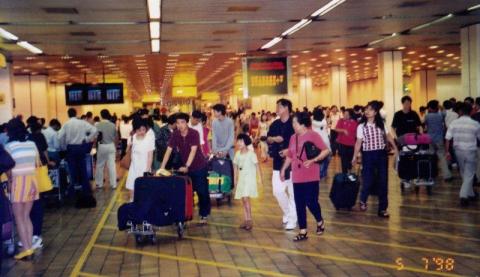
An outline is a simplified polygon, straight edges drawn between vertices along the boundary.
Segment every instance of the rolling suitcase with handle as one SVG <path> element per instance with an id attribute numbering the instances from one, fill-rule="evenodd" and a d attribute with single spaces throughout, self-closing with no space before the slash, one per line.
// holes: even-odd
<path id="1" fill-rule="evenodd" d="M 353 206 L 355 206 L 359 190 L 359 183 L 358 176 L 354 174 L 348 173 L 339 173 L 334 176 L 333 182 L 329 196 L 333 204 L 337 210 L 342 209 L 346 209 L 351 210 Z"/>

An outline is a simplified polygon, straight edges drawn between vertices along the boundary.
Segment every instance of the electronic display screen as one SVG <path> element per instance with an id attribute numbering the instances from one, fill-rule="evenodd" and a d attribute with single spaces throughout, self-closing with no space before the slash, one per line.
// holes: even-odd
<path id="1" fill-rule="evenodd" d="M 104 84 L 98 84 L 94 85 L 88 84 L 74 84 L 65 86 L 66 100 L 66 105 L 80 105 L 103 104 L 116 104 L 124 102 L 123 93 L 123 83 L 106 83 Z"/>

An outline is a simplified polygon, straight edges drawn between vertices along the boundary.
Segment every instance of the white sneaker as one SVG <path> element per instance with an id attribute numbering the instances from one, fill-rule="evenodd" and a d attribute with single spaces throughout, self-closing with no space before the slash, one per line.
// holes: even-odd
<path id="1" fill-rule="evenodd" d="M 33 236 L 32 241 L 32 248 L 35 250 L 43 247 L 43 239 L 41 237 L 37 236 Z M 22 248 L 23 246 L 22 242 L 20 241 L 17 242 L 18 247 Z"/>
<path id="2" fill-rule="evenodd" d="M 37 236 L 33 236 L 32 241 L 32 249 L 34 249 L 35 250 L 43 247 L 43 239 L 41 237 Z"/>
<path id="3" fill-rule="evenodd" d="M 290 231 L 295 229 L 297 225 L 295 221 L 295 223 L 290 223 L 290 222 L 285 225 L 285 230 Z"/>

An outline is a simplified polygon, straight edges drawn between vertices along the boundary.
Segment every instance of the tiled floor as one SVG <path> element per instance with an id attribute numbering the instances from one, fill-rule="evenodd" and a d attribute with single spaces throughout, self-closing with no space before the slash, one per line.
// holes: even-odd
<path id="1" fill-rule="evenodd" d="M 263 165 L 264 184 L 259 198 L 253 202 L 254 228 L 251 232 L 243 231 L 237 227 L 241 220 L 241 204 L 236 202 L 231 206 L 213 207 L 209 226 L 201 227 L 190 224 L 183 240 L 177 240 L 174 228 L 160 228 L 157 244 L 137 247 L 133 237 L 116 230 L 116 210 L 126 196 L 124 192 L 118 193 L 119 199 L 111 201 L 112 209 L 108 208 L 113 192 L 98 192 L 99 208 L 91 210 L 77 210 L 70 208 L 48 211 L 45 222 L 45 248 L 30 262 L 15 262 L 10 259 L 3 262 L 4 276 L 68 276 L 75 267 L 84 276 L 259 276 L 425 276 L 429 275 L 452 276 L 464 275 L 471 276 L 480 275 L 480 203 L 465 209 L 459 208 L 458 202 L 459 178 L 450 184 L 439 183 L 434 189 L 434 195 L 429 197 L 423 189 L 418 196 L 414 192 L 400 193 L 398 178 L 391 170 L 389 199 L 391 218 L 387 220 L 376 217 L 376 197 L 370 198 L 370 208 L 367 213 L 335 211 L 328 198 L 331 178 L 321 184 L 320 201 L 327 228 L 324 236 L 315 236 L 312 229 L 309 240 L 298 243 L 291 242 L 296 232 L 286 232 L 281 229 L 281 212 L 272 195 L 270 181 L 271 167 Z M 330 177 L 340 168 L 336 158 L 330 168 Z M 309 214 L 309 225 L 313 226 L 312 218 Z"/>

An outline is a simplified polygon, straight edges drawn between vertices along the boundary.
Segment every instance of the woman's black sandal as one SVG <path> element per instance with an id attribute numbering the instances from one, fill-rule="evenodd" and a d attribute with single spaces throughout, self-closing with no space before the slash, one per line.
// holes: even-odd
<path id="1" fill-rule="evenodd" d="M 322 220 L 320 225 L 319 226 L 317 222 L 317 227 L 316 234 L 318 235 L 322 235 L 324 233 L 325 229 L 325 222 Z"/>
<path id="2" fill-rule="evenodd" d="M 296 242 L 301 241 L 308 239 L 307 233 L 300 233 L 292 240 Z"/>

